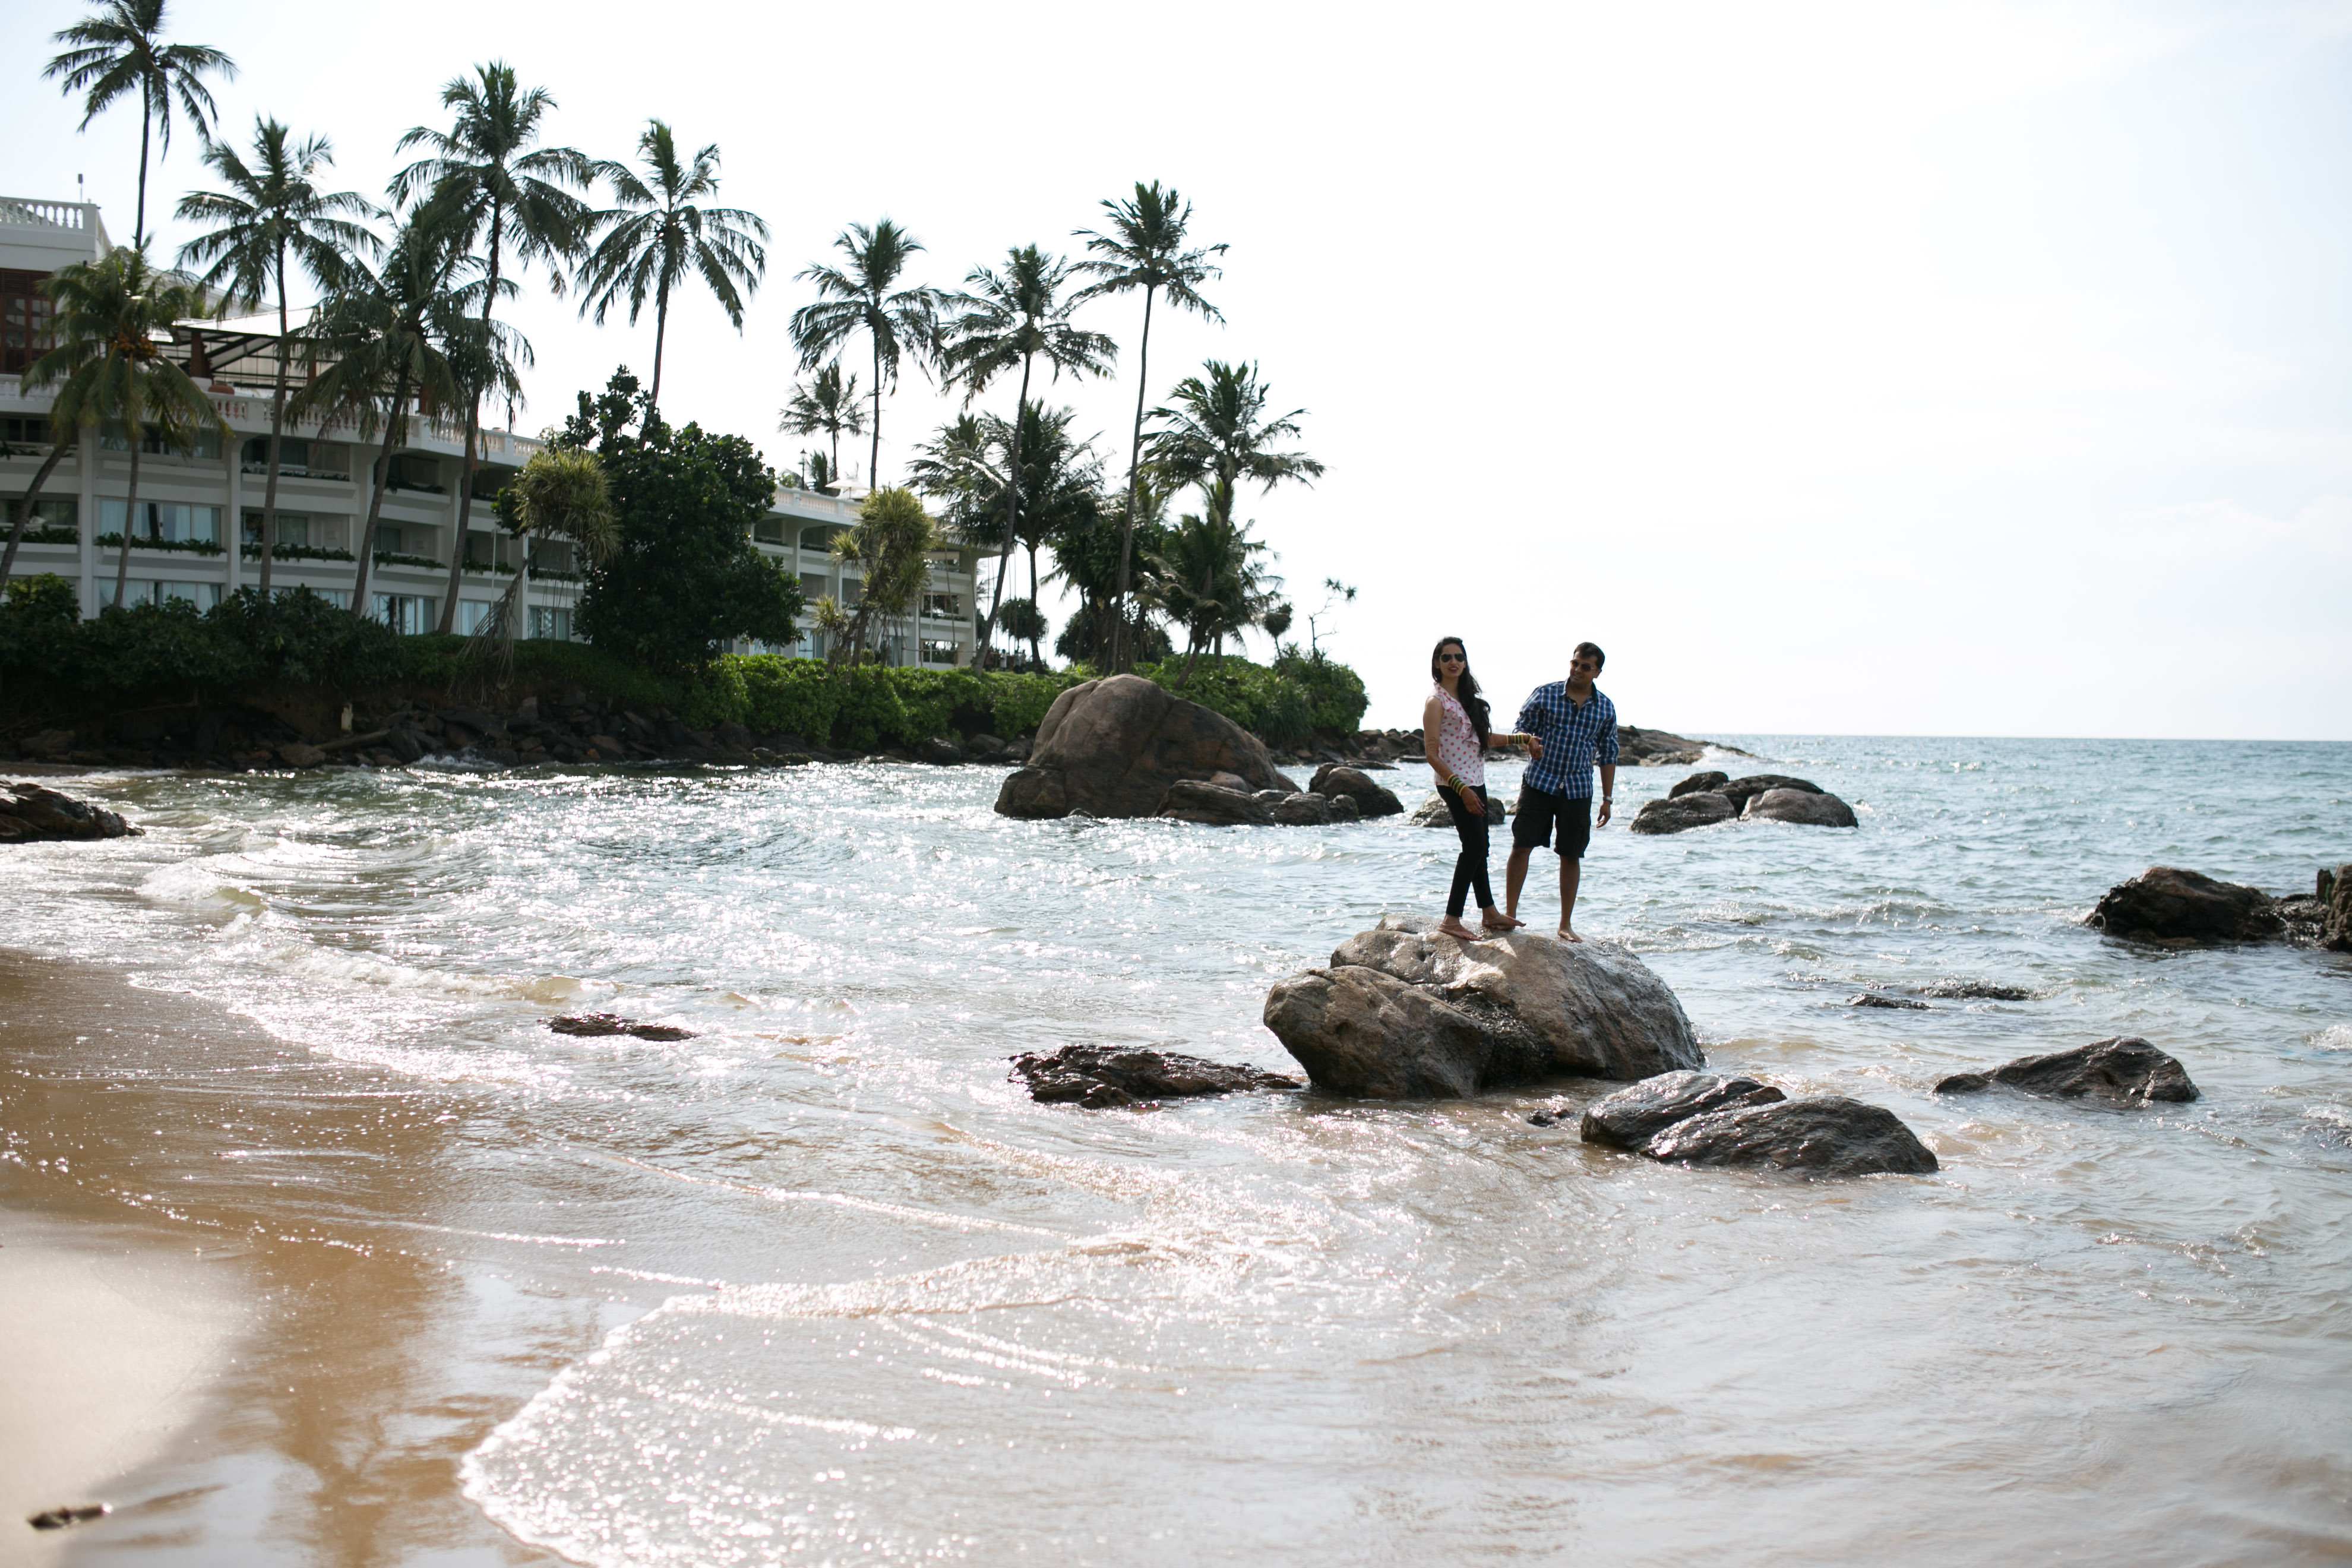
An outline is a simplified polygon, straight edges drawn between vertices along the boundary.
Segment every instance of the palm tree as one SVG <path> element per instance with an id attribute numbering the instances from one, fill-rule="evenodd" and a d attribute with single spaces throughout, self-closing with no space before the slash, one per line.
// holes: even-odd
<path id="1" fill-rule="evenodd" d="M 607 563 L 620 549 L 619 525 L 602 461 L 594 452 L 583 448 L 551 447 L 535 453 L 512 481 L 516 499 L 515 531 L 523 543 L 526 560 L 540 539 L 570 542 L 578 559 L 592 566 Z M 490 617 L 475 632 L 474 645 L 510 662 L 519 606 L 527 591 L 529 573 L 518 569 Z"/>
<path id="2" fill-rule="evenodd" d="M 855 223 L 835 238 L 835 246 L 850 261 L 846 270 L 814 262 L 796 276 L 817 286 L 818 300 L 794 312 L 789 326 L 804 372 L 833 357 L 861 329 L 870 337 L 873 364 L 871 447 L 867 484 L 879 486 L 878 455 L 883 391 L 897 384 L 902 358 L 910 353 L 923 359 L 934 353 L 938 335 L 937 317 L 947 297 L 929 286 L 897 287 L 908 258 L 925 247 L 886 216 L 871 227 Z"/>
<path id="3" fill-rule="evenodd" d="M 275 294 L 279 330 L 261 535 L 259 589 L 270 593 L 281 447 L 291 354 L 289 300 L 289 263 L 296 264 L 323 289 L 334 286 L 347 255 L 379 255 L 382 241 L 356 219 L 380 216 L 374 206 L 354 192 L 322 193 L 316 181 L 333 158 L 330 142 L 316 135 L 295 143 L 284 123 L 257 116 L 251 163 L 226 142 L 211 142 L 203 156 L 226 188 L 213 192 L 190 192 L 178 205 L 181 221 L 215 226 L 181 247 L 181 265 L 205 267 L 199 284 L 256 307 Z"/>
<path id="4" fill-rule="evenodd" d="M 656 340 L 649 407 L 658 406 L 667 312 L 672 293 L 691 276 L 699 276 L 740 333 L 746 300 L 764 276 L 767 223 L 746 210 L 698 205 L 717 193 L 719 149 L 709 143 L 681 163 L 670 125 L 654 118 L 638 142 L 651 185 L 618 163 L 604 163 L 599 170 L 613 185 L 615 207 L 593 215 L 593 224 L 606 232 L 584 265 L 582 311 L 602 324 L 610 307 L 626 293 L 633 327 L 650 291 L 656 310 Z"/>
<path id="5" fill-rule="evenodd" d="M 873 490 L 860 506 L 857 523 L 835 536 L 830 550 L 839 561 L 860 567 L 863 581 L 859 604 L 848 618 L 847 661 L 856 663 L 877 621 L 906 616 L 913 606 L 929 570 L 929 552 L 939 544 L 938 528 L 911 490 L 900 487 Z"/>
<path id="6" fill-rule="evenodd" d="M 854 374 L 845 378 L 838 362 L 820 369 L 810 384 L 794 384 L 789 404 L 780 411 L 779 432 L 804 436 L 824 434 L 830 437 L 831 454 L 825 482 L 831 483 L 840 472 L 839 445 L 842 435 L 862 435 L 866 427 L 866 412 L 858 404 L 857 379 Z"/>
<path id="7" fill-rule="evenodd" d="M 136 91 L 142 110 L 142 146 L 133 247 L 144 245 L 143 218 L 152 133 L 160 130 L 163 153 L 168 154 L 173 127 L 173 102 L 175 97 L 202 141 L 209 142 L 209 127 L 218 110 L 201 77 L 211 71 L 234 79 L 237 68 L 226 53 L 205 46 L 162 42 L 166 0 L 104 0 L 95 14 L 53 35 L 53 42 L 70 46 L 50 61 L 43 77 L 62 79 L 62 93 L 84 92 L 83 131 L 100 111 Z"/>
<path id="8" fill-rule="evenodd" d="M 1055 379 L 1066 369 L 1076 376 L 1105 372 L 1117 353 L 1116 344 L 1105 334 L 1076 329 L 1068 320 L 1076 301 L 1060 297 L 1073 268 L 1031 245 L 1009 251 L 1003 273 L 975 268 L 965 279 L 973 290 L 951 301 L 964 312 L 948 328 L 942 359 L 949 384 L 962 384 L 967 405 L 997 375 L 1019 364 L 1021 374 L 1015 417 L 1025 422 L 1030 408 L 1029 389 L 1034 359 L 1045 357 Z M 1014 538 L 1020 533 L 1021 463 L 1010 462 L 1004 496 L 1007 518 L 990 612 L 980 635 L 980 646 L 987 646 L 1003 595 L 1003 575 Z"/>
<path id="9" fill-rule="evenodd" d="M 129 444 L 130 471 L 113 604 L 120 608 L 127 591 L 128 563 L 136 525 L 142 454 L 151 433 L 179 450 L 192 449 L 197 433 L 209 428 L 226 439 L 228 430 L 207 395 L 163 353 L 172 323 L 204 313 L 200 290 L 173 275 L 154 271 L 140 247 L 119 247 L 100 261 L 67 266 L 48 279 L 47 289 L 57 307 L 51 328 L 57 346 L 28 367 L 23 379 L 27 388 L 63 381 L 50 410 L 52 426 L 71 429 L 81 439 L 94 425 L 120 432 Z M 65 445 L 62 430 L 52 456 Z"/>
<path id="10" fill-rule="evenodd" d="M 1186 377 L 1173 391 L 1174 406 L 1153 409 L 1151 418 L 1168 422 L 1150 437 L 1150 458 L 1172 485 L 1198 484 L 1207 494 L 1212 514 L 1229 523 L 1234 489 L 1243 481 L 1258 482 L 1267 493 L 1286 479 L 1309 484 L 1325 473 L 1324 464 L 1302 452 L 1272 450 L 1271 443 L 1300 435 L 1297 422 L 1304 408 L 1267 419 L 1265 413 L 1271 388 L 1259 378 L 1256 364 L 1207 361 L 1202 376 Z"/>
<path id="11" fill-rule="evenodd" d="M 409 214 L 378 270 L 352 262 L 339 288 L 320 310 L 309 337 L 329 363 L 293 400 L 297 417 L 336 412 L 353 416 L 363 438 L 383 430 L 368 516 L 352 549 L 357 563 L 351 613 L 364 617 L 375 535 L 390 477 L 392 454 L 405 437 L 411 396 L 451 404 L 458 395 L 458 384 L 443 344 L 470 340 L 479 330 L 470 318 L 468 292 L 452 286 L 456 276 L 478 265 L 467 254 L 468 235 L 447 214 L 429 206 Z"/>
<path id="12" fill-rule="evenodd" d="M 1154 605 L 1188 630 L 1187 658 L 1176 686 L 1184 689 L 1202 647 L 1263 622 L 1283 607 L 1276 593 L 1283 579 L 1265 573 L 1257 563 L 1267 548 L 1250 535 L 1250 524 L 1231 521 L 1231 485 L 1220 480 L 1211 489 L 1211 507 L 1205 515 L 1185 514 L 1168 538 L 1154 564 L 1160 575 L 1153 591 Z"/>
<path id="13" fill-rule="evenodd" d="M 1029 605 L 1036 605 L 1043 578 L 1037 552 L 1054 540 L 1078 529 L 1097 511 L 1102 466 L 1089 441 L 1074 441 L 1069 430 L 1075 409 L 1048 410 L 1035 400 L 1025 405 L 1018 432 L 1000 416 L 966 415 L 942 427 L 937 439 L 919 447 L 912 467 L 918 489 L 946 502 L 946 521 L 964 542 L 1000 551 L 999 587 L 979 642 L 985 648 L 1014 600 L 1003 596 L 1003 563 L 1015 542 L 1026 550 L 1029 560 Z M 1003 499 L 1015 484 L 1030 502 L 1016 514 L 1003 505 Z M 1016 633 L 1015 639 L 1032 641 L 1034 658 L 1042 664 L 1041 628 Z"/>
<path id="14" fill-rule="evenodd" d="M 1163 190 L 1156 180 L 1148 185 L 1138 181 L 1131 201 L 1100 203 L 1109 215 L 1109 233 L 1077 231 L 1091 254 L 1077 266 L 1097 279 L 1077 296 L 1079 303 L 1097 296 L 1143 290 L 1145 306 L 1138 359 L 1138 400 L 1131 447 L 1127 520 L 1139 516 L 1142 470 L 1143 428 L 1150 385 L 1148 372 L 1149 340 L 1154 300 L 1162 293 L 1175 308 L 1194 310 L 1210 321 L 1223 322 L 1223 315 L 1198 292 L 1198 286 L 1223 274 L 1209 258 L 1223 255 L 1225 244 L 1186 249 L 1192 209 L 1174 188 Z M 1133 542 L 1131 526 L 1123 532 L 1117 593 L 1121 608 L 1114 619 L 1113 665 L 1118 670 L 1129 668 L 1124 636 Z"/>
<path id="15" fill-rule="evenodd" d="M 1066 584 L 1078 598 L 1078 607 L 1066 623 L 1055 648 L 1067 658 L 1089 660 L 1099 670 L 1108 669 L 1114 647 L 1114 613 L 1123 603 L 1128 612 L 1118 643 L 1136 660 L 1166 659 L 1171 652 L 1166 634 L 1154 622 L 1147 608 L 1155 603 L 1155 561 L 1167 543 L 1166 506 L 1169 493 L 1147 464 L 1142 486 L 1097 496 L 1090 507 L 1071 509 L 1048 540 L 1056 563 L 1050 576 Z M 1132 596 L 1121 602 L 1116 592 L 1124 546 L 1132 543 Z M 1131 499 L 1140 499 L 1139 512 L 1130 520 L 1127 511 Z"/>
<path id="16" fill-rule="evenodd" d="M 500 289 L 506 249 L 510 247 L 519 268 L 535 260 L 548 264 L 552 287 L 560 295 L 565 280 L 559 266 L 582 254 L 593 212 L 568 186 L 587 187 L 599 170 L 595 163 L 571 147 L 536 147 L 543 119 L 558 106 L 544 89 L 520 89 L 513 68 L 496 61 L 444 85 L 441 102 L 457 112 L 449 132 L 415 126 L 399 139 L 397 152 L 424 145 L 430 154 L 400 172 L 390 186 L 394 200 L 407 202 L 428 191 L 433 203 L 453 208 L 467 233 L 466 244 L 485 243 L 487 288 L 482 298 L 482 327 Z M 440 629 L 446 635 L 454 626 L 472 503 L 484 384 L 462 381 L 467 421 L 457 530 Z"/>

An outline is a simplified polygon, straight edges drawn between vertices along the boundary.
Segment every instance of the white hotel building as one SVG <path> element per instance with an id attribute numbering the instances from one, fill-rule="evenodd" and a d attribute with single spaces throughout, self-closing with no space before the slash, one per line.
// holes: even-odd
<path id="1" fill-rule="evenodd" d="M 165 352 L 205 387 L 234 437 L 226 446 L 210 437 L 191 455 L 149 447 L 142 455 L 127 595 L 134 603 L 180 597 L 204 609 L 257 579 L 276 348 L 274 313 L 176 326 Z M 0 535 L 49 450 L 48 389 L 25 390 L 21 372 L 47 348 L 47 303 L 37 285 L 59 266 L 102 258 L 110 247 L 96 205 L 0 197 Z M 394 451 L 369 581 L 370 612 L 406 633 L 436 629 L 457 530 L 464 443 L 463 422 L 412 418 L 406 441 Z M 379 441 L 362 443 L 348 420 L 289 426 L 282 445 L 272 589 L 304 587 L 348 606 L 356 572 L 353 534 L 365 524 Z M 120 552 L 99 537 L 122 535 L 131 456 L 123 438 L 99 437 L 78 446 L 48 476 L 12 574 L 58 574 L 77 585 L 86 617 L 112 601 Z M 580 583 L 566 544 L 537 543 L 530 561 L 492 517 L 490 500 L 541 443 L 508 431 L 481 432 L 457 626 L 469 633 L 492 611 L 519 568 L 526 570 L 524 636 L 569 639 Z M 828 542 L 855 521 L 856 498 L 781 487 L 768 515 L 752 530 L 756 548 L 799 575 L 809 605 L 827 595 L 847 608 L 857 604 L 861 574 L 830 556 Z M 973 655 L 975 551 L 966 547 L 936 552 L 919 611 L 882 630 L 882 654 L 890 664 L 968 666 Z M 804 613 L 800 644 L 772 650 L 822 656 L 823 639 Z"/>

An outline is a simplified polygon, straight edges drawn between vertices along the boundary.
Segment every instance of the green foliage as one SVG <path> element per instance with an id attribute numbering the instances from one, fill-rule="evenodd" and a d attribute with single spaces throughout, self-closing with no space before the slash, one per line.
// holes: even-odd
<path id="1" fill-rule="evenodd" d="M 1271 668 L 1237 657 L 1202 657 L 1180 694 L 1227 717 L 1276 743 L 1289 744 L 1303 741 L 1314 731 L 1354 731 L 1369 702 L 1360 679 L 1348 666 L 1286 654 Z M 1138 665 L 1135 671 L 1175 692 L 1182 667 L 1173 663 Z"/>
<path id="2" fill-rule="evenodd" d="M 675 708 L 687 700 L 679 683 L 637 667 L 588 644 L 541 639 L 521 640 L 513 644 L 511 671 L 502 670 L 496 656 L 469 646 L 471 639 L 464 636 L 430 634 L 400 638 L 399 683 L 436 691 L 457 690 L 490 679 L 502 681 L 517 697 L 527 692 L 562 693 L 576 688 L 630 709 Z"/>
<path id="3" fill-rule="evenodd" d="M 869 751 L 882 744 L 901 743 L 923 738 L 908 733 L 908 710 L 901 700 L 893 668 L 872 666 L 838 667 L 835 671 L 841 700 L 835 724 L 837 743 L 854 750 Z"/>
<path id="4" fill-rule="evenodd" d="M 1294 644 L 1284 647 L 1274 666 L 1276 674 L 1304 689 L 1309 698 L 1311 727 L 1317 731 L 1353 733 L 1360 726 L 1370 701 L 1360 676 L 1349 666 L 1333 661 L 1318 653 L 1301 655 Z"/>
<path id="5" fill-rule="evenodd" d="M 326 687 L 344 691 L 392 679 L 402 668 L 402 638 L 380 622 L 354 616 L 306 589 L 266 597 L 256 588 L 245 588 L 223 601 L 208 616 L 220 636 L 242 650 L 247 664 L 242 679 L 259 682 Z"/>
<path id="6" fill-rule="evenodd" d="M 0 602 L 0 615 L 23 617 L 29 623 L 59 623 L 70 625 L 79 617 L 78 595 L 72 584 L 58 574 L 42 574 L 9 581 L 5 587 L 5 602 Z"/>
<path id="7" fill-rule="evenodd" d="M 817 660 L 762 655 L 721 657 L 701 670 L 683 701 L 680 717 L 692 728 L 709 729 L 729 721 L 742 723 L 758 735 L 790 734 L 818 743 L 864 751 L 985 730 L 1008 737 L 1032 732 L 1056 696 L 1087 677 L 1080 673 L 1026 675 L 908 667 L 838 666 Z"/>
<path id="8" fill-rule="evenodd" d="M 1005 739 L 1034 732 L 1060 693 L 1091 677 L 1078 671 L 1057 674 L 1007 674 L 989 676 L 993 693 L 992 707 L 995 732 Z"/>

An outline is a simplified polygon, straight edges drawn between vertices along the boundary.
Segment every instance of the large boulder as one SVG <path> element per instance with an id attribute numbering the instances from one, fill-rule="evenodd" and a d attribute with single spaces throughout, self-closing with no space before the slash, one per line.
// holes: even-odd
<path id="1" fill-rule="evenodd" d="M 1645 835 L 1662 835 L 1680 832 L 1733 819 L 1738 814 L 1727 797 L 1717 791 L 1704 791 L 1651 800 L 1643 805 L 1631 825 L 1631 832 Z"/>
<path id="2" fill-rule="evenodd" d="M 1706 1165 L 1761 1166 L 1836 1176 L 1884 1173 L 1927 1173 L 1938 1169 L 1937 1158 L 1899 1118 L 1885 1109 L 1842 1096 L 1818 1096 L 1712 1112 L 1683 1120 L 1653 1137 L 1641 1152 L 1659 1160 Z"/>
<path id="3" fill-rule="evenodd" d="M 1775 789 L 1791 789 L 1812 794 L 1823 793 L 1811 782 L 1785 775 L 1756 774 L 1730 780 L 1716 787 L 1731 802 L 1735 814 L 1742 812 L 1751 798 Z"/>
<path id="4" fill-rule="evenodd" d="M 1977 1092 L 2000 1084 L 2039 1096 L 2067 1099 L 2091 1099 L 2126 1107 L 2142 1107 L 2154 1102 L 2189 1102 L 2200 1097 L 2181 1062 L 2138 1037 L 2116 1037 L 2067 1051 L 2017 1058 L 1986 1074 L 1970 1073 L 1949 1076 L 1936 1085 L 1937 1093 Z"/>
<path id="5" fill-rule="evenodd" d="M 1308 792 L 1318 795 L 1353 798 L 1360 816 L 1366 818 L 1402 814 L 1403 807 L 1393 792 L 1375 783 L 1358 768 L 1342 764 L 1327 763 L 1318 768 L 1308 785 Z"/>
<path id="6" fill-rule="evenodd" d="M 2253 887 L 2221 882 L 2190 870 L 2159 866 L 2114 888 L 2100 899 L 2086 923 L 2113 936 L 2167 942 L 2221 942 L 2259 940 L 2277 936 L 2284 927 L 2269 896 Z"/>
<path id="7" fill-rule="evenodd" d="M 1648 1079 L 1596 1101 L 1584 1111 L 1580 1125 L 1581 1141 L 1633 1150 L 1643 1149 L 1653 1137 L 1677 1122 L 1715 1111 L 1777 1102 L 1788 1098 L 1781 1090 L 1749 1078 L 1677 1070 Z"/>
<path id="8" fill-rule="evenodd" d="M 1168 786 L 1160 816 L 1203 825 L 1268 825 L 1275 821 L 1271 802 L 1254 794 L 1191 780 L 1178 780 Z M 1286 801 L 1289 795 L 1269 790 L 1268 793 Z M 998 810 L 1005 809 L 1002 792 Z"/>
<path id="9" fill-rule="evenodd" d="M 1573 1073 L 1630 1081 L 1705 1063 L 1687 1018 L 1668 987 L 1627 950 L 1601 941 L 1571 944 L 1518 931 L 1467 944 L 1437 933 L 1428 917 L 1389 917 L 1339 946 L 1327 969 L 1307 970 L 1274 985 L 1266 999 L 1264 1020 L 1321 1089 L 1378 1099 L 1471 1095 L 1498 1086 Z"/>
<path id="10" fill-rule="evenodd" d="M 1433 827 L 1452 828 L 1452 817 L 1442 794 L 1433 790 L 1408 819 L 1415 825 Z M 1496 795 L 1487 802 L 1491 815 L 1490 834 L 1498 833 L 1502 824 L 1507 819 L 1512 801 L 1505 795 Z"/>
<path id="11" fill-rule="evenodd" d="M 1046 1056 L 1026 1052 L 1013 1058 L 1013 1075 L 1025 1082 L 1034 1100 L 1043 1102 L 1075 1101 L 1093 1109 L 1133 1105 L 1145 1100 L 1300 1087 L 1297 1078 L 1261 1071 L 1249 1064 L 1232 1066 L 1182 1054 L 1134 1047 L 1123 1048 L 1069 1044 Z"/>
<path id="12" fill-rule="evenodd" d="M 1196 703 L 1181 700 L 1139 676 L 1116 675 L 1073 687 L 1057 698 L 1040 724 L 1025 766 L 1005 778 L 995 807 L 1003 815 L 1029 817 L 1062 816 L 1076 811 L 1099 817 L 1139 817 L 1160 814 L 1179 782 L 1205 782 L 1220 772 L 1234 774 L 1251 790 L 1276 788 L 1297 794 L 1298 786 L 1276 769 L 1264 744 L 1233 721 Z"/>
<path id="13" fill-rule="evenodd" d="M 1851 807 L 1840 798 L 1828 793 L 1778 787 L 1750 796 L 1741 813 L 1741 820 L 1768 820 L 1796 824 L 1838 827 L 1855 827 L 1858 822 Z"/>
<path id="14" fill-rule="evenodd" d="M 1668 793 L 1669 797 L 1679 797 L 1699 792 L 1719 792 L 1728 781 L 1728 774 L 1720 771 L 1706 771 L 1685 778 L 1671 787 Z"/>
<path id="15" fill-rule="evenodd" d="M 2320 940 L 2325 947 L 2336 952 L 2352 952 L 2352 863 L 2337 868 L 2325 879 L 2326 892 Z"/>
<path id="16" fill-rule="evenodd" d="M 0 787 L 0 843 L 53 840 L 89 840 L 138 835 L 142 831 L 128 825 L 121 815 L 36 784 L 17 783 Z"/>

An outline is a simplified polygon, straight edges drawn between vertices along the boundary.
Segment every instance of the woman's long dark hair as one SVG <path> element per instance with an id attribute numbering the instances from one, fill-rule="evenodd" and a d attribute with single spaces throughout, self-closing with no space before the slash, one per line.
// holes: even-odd
<path id="1" fill-rule="evenodd" d="M 1439 638 L 1431 654 L 1431 670 L 1433 680 L 1443 686 L 1438 657 L 1444 647 L 1451 645 L 1462 650 L 1465 661 L 1457 684 L 1457 699 L 1471 720 L 1482 750 L 1488 746 L 1490 735 L 1490 707 L 1479 694 L 1479 688 L 1469 669 L 1465 645 L 1459 637 L 1446 637 Z"/>

